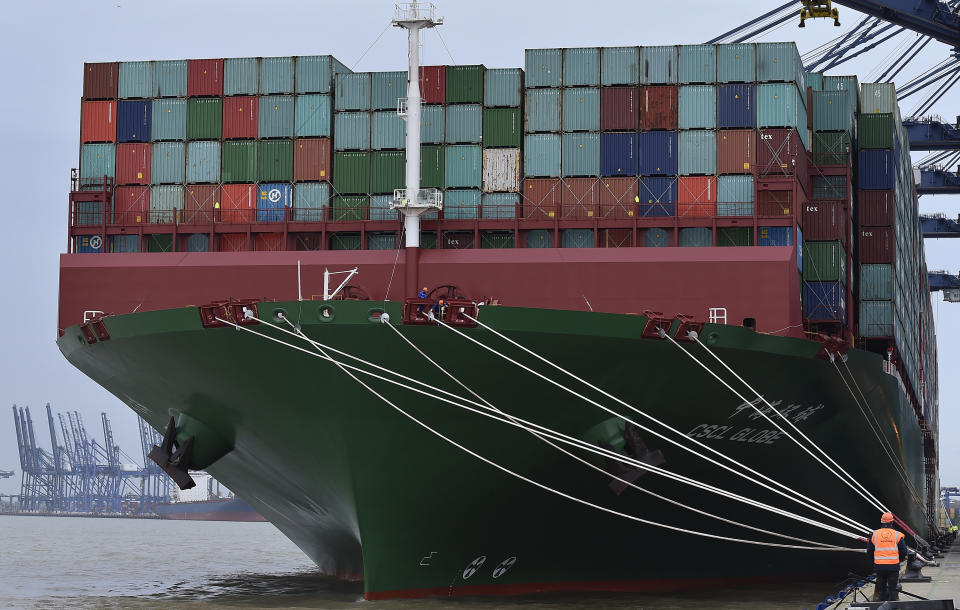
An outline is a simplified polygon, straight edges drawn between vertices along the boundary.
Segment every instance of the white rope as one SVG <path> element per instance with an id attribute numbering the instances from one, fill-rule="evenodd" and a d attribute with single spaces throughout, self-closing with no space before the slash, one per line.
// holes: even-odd
<path id="1" fill-rule="evenodd" d="M 632 482 L 612 474 L 581 457 L 552 442 L 540 434 L 531 430 L 531 434 L 546 444 L 605 476 L 612 478 L 625 485 L 656 498 L 706 517 L 712 518 L 726 523 L 773 536 L 819 546 L 830 547 L 836 546 L 796 537 L 768 530 L 726 518 L 685 504 L 639 486 Z M 487 405 L 492 409 L 512 420 L 513 416 L 497 408 L 491 403 L 475 392 L 457 377 L 431 358 L 420 348 L 404 335 L 393 324 L 386 324 L 391 330 L 432 365 L 442 372 L 472 395 Z"/>
<path id="2" fill-rule="evenodd" d="M 835 510 L 814 502 L 805 496 L 783 484 L 751 468 L 695 439 L 684 434 L 676 429 L 566 370 L 469 315 L 463 314 L 469 319 L 498 336 L 592 389 L 650 420 L 704 449 L 727 460 L 745 470 L 795 495 L 791 496 L 778 489 L 769 486 L 749 476 L 696 451 L 656 431 L 637 423 L 610 409 L 556 382 L 485 345 L 477 340 L 449 326 L 447 327 L 487 350 L 581 399 L 670 443 L 707 461 L 758 485 L 848 526 L 852 526 L 864 532 L 873 531 L 867 527 Z"/>
<path id="3" fill-rule="evenodd" d="M 335 360 L 324 352 L 318 345 L 313 345 L 320 353 L 320 357 L 333 363 L 345 373 L 375 396 L 405 417 L 455 447 L 491 466 L 511 476 L 548 492 L 600 511 L 641 523 L 674 531 L 726 541 L 781 548 L 790 548 L 803 550 L 863 552 L 862 549 L 796 545 L 750 540 L 707 533 L 656 522 L 601 506 L 550 487 L 511 470 L 481 455 L 454 441 L 408 413 L 358 378 L 347 369 L 354 369 L 361 373 L 372 374 Z M 285 345 L 313 356 L 318 356 L 306 350 L 223 319 L 215 318 L 219 321 L 235 328 Z M 279 328 L 264 321 L 268 326 Z"/>
<path id="4" fill-rule="evenodd" d="M 739 495 L 645 463 L 605 449 L 523 419 L 515 417 L 513 422 L 483 410 L 485 406 L 411 378 L 389 370 L 308 338 L 304 335 L 291 332 L 261 319 L 259 322 L 279 331 L 305 340 L 319 350 L 328 350 L 356 360 L 374 368 L 383 370 L 404 379 L 454 397 L 469 404 L 476 405 L 479 409 L 444 398 L 384 377 L 358 367 L 337 361 L 328 356 L 320 356 L 303 348 L 222 319 L 216 318 L 220 322 L 312 356 L 324 359 L 346 368 L 435 399 L 483 416 L 523 429 L 530 432 L 533 427 L 553 439 L 614 460 L 660 474 L 665 477 L 731 499 L 812 525 L 853 539 L 862 540 L 861 536 L 813 520 Z"/>
<path id="5" fill-rule="evenodd" d="M 843 478 L 798 441 L 777 424 L 752 402 L 747 402 L 751 407 L 781 431 L 842 481 L 853 489 L 882 512 L 888 512 L 884 505 L 858 481 L 848 473 L 791 421 L 776 409 L 758 392 L 712 351 L 695 336 L 695 341 L 748 389 L 754 394 L 772 411 L 778 414 L 785 422 L 834 466 L 850 480 Z M 685 352 L 672 338 L 666 335 L 680 349 Z M 856 487 L 860 488 L 863 492 L 857 491 Z"/>

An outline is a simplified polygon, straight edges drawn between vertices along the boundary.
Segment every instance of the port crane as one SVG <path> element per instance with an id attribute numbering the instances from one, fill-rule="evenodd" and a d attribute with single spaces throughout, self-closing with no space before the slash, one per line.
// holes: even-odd
<path id="1" fill-rule="evenodd" d="M 10 471 L 0 470 L 0 479 L 3 479 L 10 478 L 14 475 L 14 471 Z"/>

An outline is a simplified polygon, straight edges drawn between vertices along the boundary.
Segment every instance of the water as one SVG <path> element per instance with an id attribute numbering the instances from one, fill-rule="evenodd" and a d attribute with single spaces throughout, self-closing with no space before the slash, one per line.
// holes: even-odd
<path id="1" fill-rule="evenodd" d="M 361 585 L 338 583 L 317 573 L 312 562 L 270 524 L 117 519 L 11 516 L 0 516 L 0 607 L 62 608 L 68 607 L 129 608 L 247 607 L 394 610 L 421 608 L 495 609 L 519 607 L 524 609 L 621 608 L 650 608 L 676 610 L 736 609 L 755 610 L 814 608 L 835 585 L 823 583 L 669 595 L 601 594 L 558 594 L 503 598 L 439 598 L 420 600 L 363 601 Z"/>

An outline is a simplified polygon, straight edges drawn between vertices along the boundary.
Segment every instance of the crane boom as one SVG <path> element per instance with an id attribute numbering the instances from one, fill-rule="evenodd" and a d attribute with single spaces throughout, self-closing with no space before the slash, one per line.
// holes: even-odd
<path id="1" fill-rule="evenodd" d="M 833 0 L 835 3 L 904 27 L 908 29 L 928 36 L 953 47 L 960 47 L 960 19 L 949 3 L 937 0 L 888 0 L 883 2 L 866 0 Z"/>

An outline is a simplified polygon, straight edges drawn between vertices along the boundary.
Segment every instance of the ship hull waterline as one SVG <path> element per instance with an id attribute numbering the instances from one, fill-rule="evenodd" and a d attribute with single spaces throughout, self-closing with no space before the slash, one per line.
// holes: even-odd
<path id="1" fill-rule="evenodd" d="M 77 327 L 67 328 L 58 345 L 70 362 L 161 430 L 171 415 L 186 414 L 232 437 L 234 449 L 207 469 L 295 542 L 327 575 L 363 581 L 367 598 L 568 590 L 659 591 L 768 582 L 804 577 L 830 579 L 868 571 L 864 555 L 847 551 L 811 551 L 733 543 L 665 529 L 585 506 L 518 479 L 456 447 L 411 419 L 415 418 L 477 454 L 548 487 L 620 513 L 700 532 L 790 544 L 795 542 L 748 531 L 688 511 L 632 488 L 616 494 L 608 477 L 580 464 L 525 432 L 374 379 L 363 379 L 410 417 L 389 406 L 329 362 L 235 328 L 203 329 L 197 307 L 105 317 L 110 339 L 88 344 Z M 642 338 L 643 316 L 491 307 L 481 309 L 481 319 L 540 354 L 655 417 L 810 497 L 869 526 L 877 520 L 877 511 L 715 381 L 673 343 Z M 460 395 L 466 393 L 370 314 L 389 311 L 396 328 L 459 379 L 503 411 L 582 439 L 624 448 L 623 421 L 539 379 L 439 326 L 400 326 L 400 304 L 376 302 L 260 303 L 260 318 L 274 322 L 282 310 L 313 339 Z M 885 455 L 832 363 L 816 358 L 817 342 L 758 334 L 739 327 L 707 325 L 703 339 L 852 475 L 922 534 L 925 517 Z M 852 349 L 848 363 L 896 455 L 922 496 L 922 445 L 917 422 L 896 379 L 882 372 L 880 357 Z M 860 549 L 858 542 L 648 473 L 636 479 L 640 487 L 721 516 L 793 536 Z M 822 517 L 714 466 L 644 431 L 639 435 L 651 451 L 662 451 L 664 468 L 824 521 Z M 468 334 L 642 424 L 644 418 L 564 377 L 480 328 Z M 308 345 L 260 324 L 250 329 L 310 349 Z M 691 354 L 708 357 L 698 346 L 687 346 Z"/>

